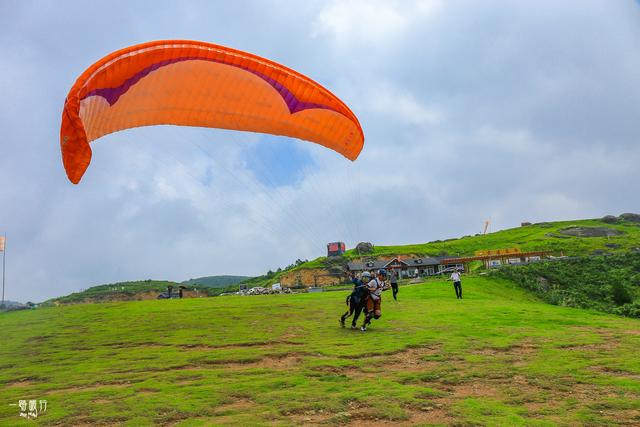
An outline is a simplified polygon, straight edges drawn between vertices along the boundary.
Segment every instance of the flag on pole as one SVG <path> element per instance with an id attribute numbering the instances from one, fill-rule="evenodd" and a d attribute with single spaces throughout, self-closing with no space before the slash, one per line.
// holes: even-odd
<path id="1" fill-rule="evenodd" d="M 0 252 L 3 252 L 5 249 L 5 239 L 7 239 L 3 236 L 0 236 Z"/>

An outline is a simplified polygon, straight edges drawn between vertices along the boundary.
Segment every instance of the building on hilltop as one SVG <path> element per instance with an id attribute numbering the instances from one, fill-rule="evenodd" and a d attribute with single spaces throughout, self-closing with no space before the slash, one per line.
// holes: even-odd
<path id="1" fill-rule="evenodd" d="M 403 278 L 422 276 L 430 276 L 440 274 L 445 268 L 451 266 L 444 266 L 441 262 L 442 258 L 424 257 L 414 257 L 412 258 L 397 257 L 390 259 L 379 259 L 367 261 L 353 261 L 348 263 L 348 267 L 349 271 L 359 273 L 365 271 L 375 271 L 381 269 L 385 269 L 389 271 L 394 271 L 398 273 L 398 277 Z M 453 267 L 464 269 L 464 265 L 462 264 Z"/>
<path id="2" fill-rule="evenodd" d="M 516 248 L 500 249 L 476 251 L 475 256 L 461 257 L 397 257 L 389 259 L 379 259 L 364 261 L 353 261 L 348 263 L 348 271 L 357 273 L 368 271 L 374 272 L 379 269 L 384 269 L 397 272 L 400 278 L 410 278 L 420 276 L 430 276 L 449 273 L 456 270 L 469 271 L 469 263 L 476 261 L 482 261 L 486 269 L 506 265 L 521 264 L 539 261 L 549 256 L 549 251 L 542 251 L 522 252 Z"/>
<path id="3" fill-rule="evenodd" d="M 485 268 L 499 267 L 503 265 L 511 265 L 524 264 L 532 262 L 536 262 L 548 257 L 551 253 L 548 251 L 538 251 L 522 252 L 516 248 L 504 249 L 476 251 L 475 256 L 451 258 L 443 258 L 440 263 L 447 267 L 456 266 L 461 264 L 468 265 L 468 263 L 475 261 L 480 261 L 484 263 Z"/>
<path id="4" fill-rule="evenodd" d="M 345 243 L 343 242 L 332 242 L 327 244 L 327 255 L 328 257 L 332 257 L 339 256 L 345 253 L 346 249 Z"/>

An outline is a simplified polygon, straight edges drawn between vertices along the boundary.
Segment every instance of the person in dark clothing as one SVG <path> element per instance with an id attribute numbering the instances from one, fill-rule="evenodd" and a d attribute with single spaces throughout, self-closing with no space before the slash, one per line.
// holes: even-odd
<path id="1" fill-rule="evenodd" d="M 398 287 L 398 275 L 396 271 L 395 270 L 391 272 L 390 277 L 390 282 L 392 289 L 393 294 L 393 298 L 397 301 L 397 295 L 399 290 Z"/>
<path id="2" fill-rule="evenodd" d="M 351 280 L 354 286 L 351 294 L 347 297 L 345 302 L 349 308 L 340 318 L 340 323 L 342 327 L 345 327 L 345 322 L 347 318 L 353 315 L 351 328 L 356 329 L 356 323 L 362 311 L 365 310 L 365 315 L 366 313 L 367 300 L 369 299 L 369 292 L 367 285 L 371 280 L 371 276 L 369 272 L 365 271 L 358 277 L 354 272 L 351 276 Z"/>
<path id="3" fill-rule="evenodd" d="M 365 272 L 361 273 L 360 277 L 358 277 L 358 275 L 354 273 L 351 274 L 351 281 L 354 286 L 354 290 L 355 289 L 360 286 L 366 286 L 367 283 L 371 280 L 371 276 L 370 273 L 365 271 Z"/>

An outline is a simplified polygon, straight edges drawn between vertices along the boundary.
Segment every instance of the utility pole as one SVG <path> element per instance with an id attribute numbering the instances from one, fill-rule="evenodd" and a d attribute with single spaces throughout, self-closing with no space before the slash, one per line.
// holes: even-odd
<path id="1" fill-rule="evenodd" d="M 6 255 L 6 233 L 5 231 L 2 243 L 3 263 L 2 284 L 2 301 L 0 305 L 0 308 L 4 308 L 5 302 L 5 277 Z"/>

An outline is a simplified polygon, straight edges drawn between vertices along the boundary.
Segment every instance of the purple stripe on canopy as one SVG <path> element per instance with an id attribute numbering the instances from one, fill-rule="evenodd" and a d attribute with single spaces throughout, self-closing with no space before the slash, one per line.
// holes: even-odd
<path id="1" fill-rule="evenodd" d="M 285 102 L 291 114 L 308 109 L 325 109 L 340 112 L 328 106 L 315 103 L 310 103 L 301 101 L 283 85 L 275 80 L 263 74 L 244 66 L 217 59 L 197 57 L 180 57 L 157 62 L 135 74 L 118 87 L 110 88 L 101 88 L 93 90 L 86 94 L 82 99 L 85 99 L 91 96 L 101 96 L 112 106 L 116 103 L 121 96 L 125 93 L 134 85 L 150 73 L 167 65 L 179 62 L 193 60 L 198 60 L 214 62 L 232 66 L 249 72 L 261 78 L 274 88 L 278 92 Z"/>

